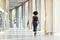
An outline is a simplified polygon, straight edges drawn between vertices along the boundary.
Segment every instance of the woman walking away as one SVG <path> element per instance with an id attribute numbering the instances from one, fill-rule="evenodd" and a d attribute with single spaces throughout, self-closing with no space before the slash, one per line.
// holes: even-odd
<path id="1" fill-rule="evenodd" d="M 38 21 L 38 17 L 37 16 L 38 12 L 36 11 L 34 11 L 33 14 L 34 14 L 32 22 L 33 26 L 34 36 L 36 36 L 37 31 Z"/>

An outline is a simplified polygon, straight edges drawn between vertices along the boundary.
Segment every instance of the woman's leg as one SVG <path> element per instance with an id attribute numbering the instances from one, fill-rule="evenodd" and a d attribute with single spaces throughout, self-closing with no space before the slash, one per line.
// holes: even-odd
<path id="1" fill-rule="evenodd" d="M 34 32 L 34 36 L 36 36 L 37 30 L 37 25 L 38 25 L 36 21 L 33 26 L 34 26 L 34 30 L 33 28 Z"/>
<path id="2" fill-rule="evenodd" d="M 36 30 L 34 33 L 34 36 L 36 36 Z"/>
<path id="3" fill-rule="evenodd" d="M 34 33 L 34 36 L 36 36 L 36 30 L 34 25 L 33 29 Z"/>

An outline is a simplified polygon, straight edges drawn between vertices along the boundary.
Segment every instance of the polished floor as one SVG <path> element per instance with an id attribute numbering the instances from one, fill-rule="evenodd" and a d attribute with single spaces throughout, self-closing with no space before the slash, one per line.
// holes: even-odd
<path id="1" fill-rule="evenodd" d="M 60 36 L 58 35 L 45 35 L 39 31 L 38 31 L 36 36 L 33 35 L 33 31 L 31 30 L 26 29 L 14 28 L 9 28 L 9 30 L 2 32 L 0 32 L 0 40 L 60 40 Z"/>

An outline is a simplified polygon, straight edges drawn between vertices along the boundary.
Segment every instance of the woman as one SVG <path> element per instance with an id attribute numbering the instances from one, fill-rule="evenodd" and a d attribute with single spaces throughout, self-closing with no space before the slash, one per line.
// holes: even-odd
<path id="1" fill-rule="evenodd" d="M 33 14 L 34 14 L 32 22 L 33 26 L 34 36 L 36 36 L 37 29 L 38 23 L 38 17 L 37 16 L 38 12 L 36 11 L 34 11 Z"/>

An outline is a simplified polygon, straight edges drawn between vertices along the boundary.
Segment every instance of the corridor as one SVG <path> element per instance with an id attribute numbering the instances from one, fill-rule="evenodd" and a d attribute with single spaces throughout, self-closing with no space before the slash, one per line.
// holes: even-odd
<path id="1" fill-rule="evenodd" d="M 60 40 L 60 0 L 0 0 L 0 40 Z M 33 24 L 32 24 L 34 19 L 36 19 L 33 17 L 36 16 L 36 18 L 38 21 L 39 22 L 36 22 L 37 21 L 35 20 L 36 21 L 34 22 L 37 26 L 37 35 L 35 37 L 34 35 L 33 28 Z M 37 15 L 34 15 L 34 11 L 35 13 L 37 10 Z M 37 24 L 35 23 L 39 23 L 38 24 L 38 25 Z"/>

